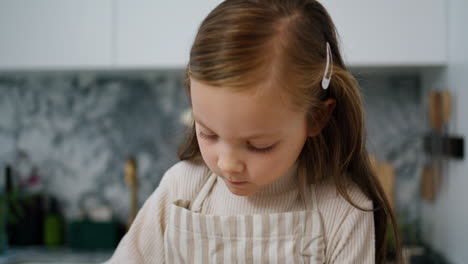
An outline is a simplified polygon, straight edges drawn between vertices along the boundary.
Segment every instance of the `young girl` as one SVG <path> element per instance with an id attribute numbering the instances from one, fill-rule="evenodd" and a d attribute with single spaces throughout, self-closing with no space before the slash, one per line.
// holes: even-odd
<path id="1" fill-rule="evenodd" d="M 357 82 L 346 69 L 340 54 L 335 29 L 331 19 L 321 4 L 314 0 L 226 0 L 215 8 L 202 23 L 192 47 L 187 71 L 186 88 L 192 107 L 193 126 L 179 153 L 180 161 L 165 173 L 158 188 L 145 203 L 128 232 L 120 243 L 109 263 L 377 263 L 383 263 L 385 258 L 387 221 L 394 220 L 389 204 L 371 168 L 365 147 L 363 108 Z"/>

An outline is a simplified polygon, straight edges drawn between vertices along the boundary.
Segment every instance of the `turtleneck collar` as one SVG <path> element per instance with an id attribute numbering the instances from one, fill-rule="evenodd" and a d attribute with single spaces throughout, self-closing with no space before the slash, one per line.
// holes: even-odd
<path id="1" fill-rule="evenodd" d="M 252 196 L 270 195 L 279 194 L 290 191 L 292 189 L 296 189 L 297 187 L 298 181 L 297 172 L 298 166 L 298 162 L 297 162 L 293 164 L 293 165 L 286 173 L 275 181 L 265 187 L 257 192 Z"/>

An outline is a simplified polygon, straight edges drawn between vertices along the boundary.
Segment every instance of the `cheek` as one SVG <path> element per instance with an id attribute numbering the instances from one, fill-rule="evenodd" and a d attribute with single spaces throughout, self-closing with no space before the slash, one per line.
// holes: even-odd
<path id="1" fill-rule="evenodd" d="M 250 179 L 256 182 L 261 183 L 266 180 L 268 181 L 268 176 L 272 171 L 276 170 L 277 166 L 282 160 L 278 157 L 278 152 L 262 153 L 255 153 L 247 151 L 242 154 L 244 163 L 247 168 Z"/>
<path id="2" fill-rule="evenodd" d="M 205 141 L 207 140 L 202 139 L 197 136 L 198 143 L 201 154 L 206 163 L 208 163 L 208 164 L 213 162 L 215 158 L 215 153 L 212 146 Z"/>
<path id="3" fill-rule="evenodd" d="M 256 182 L 259 185 L 267 185 L 281 177 L 294 162 L 295 160 L 295 156 L 288 147 L 282 146 L 282 148 L 272 153 L 266 155 L 251 159 L 250 166 L 252 180 Z"/>

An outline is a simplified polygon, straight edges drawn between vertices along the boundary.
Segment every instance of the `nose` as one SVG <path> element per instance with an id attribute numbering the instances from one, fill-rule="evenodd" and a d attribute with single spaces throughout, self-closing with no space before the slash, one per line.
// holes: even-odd
<path id="1" fill-rule="evenodd" d="M 225 154 L 220 154 L 218 157 L 218 168 L 224 172 L 226 174 L 233 174 L 240 173 L 243 171 L 244 167 L 243 163 L 241 160 L 231 153 L 223 153 Z"/>

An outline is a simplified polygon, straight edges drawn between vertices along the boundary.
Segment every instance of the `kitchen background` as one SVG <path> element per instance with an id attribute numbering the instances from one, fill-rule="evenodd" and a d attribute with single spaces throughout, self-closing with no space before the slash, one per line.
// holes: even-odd
<path id="1" fill-rule="evenodd" d="M 149 73 L 89 74 L 67 73 L 19 74 L 0 75 L 0 87 L 2 94 L 0 101 L 0 141 L 2 145 L 0 160 L 5 164 L 12 161 L 17 171 L 18 182 L 26 182 L 35 167 L 42 182 L 41 191 L 58 197 L 67 218 L 81 217 L 91 207 L 102 205 L 110 206 L 119 220 L 125 220 L 129 210 L 129 188 L 124 181 L 124 167 L 127 157 L 136 156 L 140 186 L 139 200 L 144 201 L 156 188 L 164 172 L 177 161 L 176 151 L 184 136 L 184 128 L 180 116 L 189 106 L 182 84 L 182 72 L 147 72 Z M 366 74 L 361 80 L 366 107 L 369 136 L 368 147 L 379 159 L 395 164 L 398 177 L 397 197 L 399 208 L 408 212 L 416 219 L 418 205 L 414 203 L 418 195 L 419 174 L 423 158 L 422 137 L 427 132 L 423 122 L 424 110 L 422 105 L 420 80 L 417 74 L 391 75 Z M 389 130 L 387 124 L 393 124 Z"/>
<path id="2" fill-rule="evenodd" d="M 189 106 L 183 88 L 183 66 L 188 56 L 187 51 L 200 20 L 218 1 L 208 1 L 180 9 L 180 2 L 163 6 L 155 1 L 143 1 L 139 5 L 123 0 L 78 3 L 51 1 L 52 11 L 40 4 L 17 0 L 0 2 L 0 165 L 4 168 L 11 165 L 16 187 L 29 194 L 39 194 L 56 199 L 56 209 L 64 218 L 63 239 L 50 248 L 42 245 L 14 245 L 15 238 L 9 238 L 11 245 L 4 247 L 0 263 L 14 263 L 33 259 L 42 261 L 73 260 L 96 262 L 106 259 L 112 252 L 114 240 L 91 245 L 90 238 L 76 237 L 77 230 L 107 230 L 113 237 L 129 217 L 131 191 L 125 180 L 125 165 L 130 156 L 136 159 L 139 184 L 138 207 L 154 191 L 166 169 L 177 161 L 176 152 L 186 130 L 180 117 Z M 460 0 L 415 2 L 411 4 L 402 1 L 374 4 L 367 0 L 360 0 L 352 5 L 330 1 L 323 1 L 333 17 L 342 36 L 344 53 L 350 67 L 361 85 L 365 104 L 368 135 L 368 149 L 379 162 L 389 168 L 394 176 L 393 197 L 405 240 L 414 263 L 466 263 L 467 256 L 468 228 L 464 225 L 468 221 L 466 159 L 445 158 L 440 188 L 434 200 L 429 202 L 421 197 L 421 184 L 423 169 L 430 157 L 424 150 L 424 138 L 430 131 L 428 114 L 429 94 L 435 90 L 449 90 L 452 98 L 452 115 L 445 132 L 462 138 L 468 133 L 467 106 L 463 102 L 467 97 L 468 56 L 464 50 L 468 43 L 464 14 L 468 5 Z M 399 11 L 399 25 L 394 18 L 384 20 L 389 8 Z M 358 17 L 342 11 L 359 7 L 363 15 Z M 369 34 L 368 40 L 355 32 L 356 27 Z M 86 12 L 87 20 L 69 14 Z M 100 221 L 88 221 L 96 212 Z M 36 24 L 10 23 L 18 20 Z M 0 186 L 7 186 L 2 174 Z M 420 18 L 414 19 L 414 12 L 419 12 Z"/>

